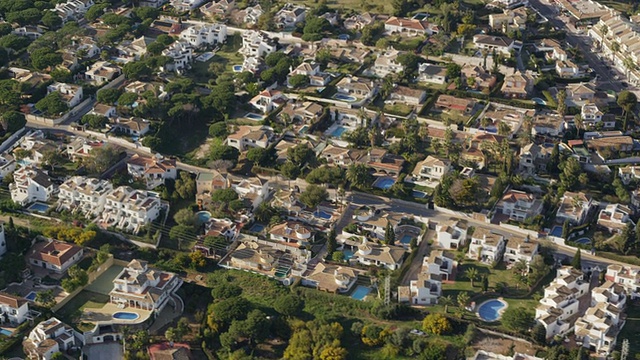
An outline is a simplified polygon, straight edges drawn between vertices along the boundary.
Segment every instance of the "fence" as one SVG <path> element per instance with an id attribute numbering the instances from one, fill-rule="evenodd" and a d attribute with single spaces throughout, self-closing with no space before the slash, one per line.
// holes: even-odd
<path id="1" fill-rule="evenodd" d="M 84 113 L 88 112 L 91 104 L 93 103 L 93 99 L 90 97 L 86 98 L 86 99 L 59 118 L 54 119 L 43 116 L 28 114 L 25 117 L 28 121 L 42 123 L 48 125 L 58 125 L 62 123 L 79 114 L 84 115 Z"/>
<path id="2" fill-rule="evenodd" d="M 82 291 L 113 265 L 117 261 L 115 261 L 113 256 L 111 255 L 105 262 L 98 267 L 95 271 L 88 273 L 88 281 L 86 285 L 76 289 L 72 292 L 66 297 L 51 308 L 52 311 L 55 312 L 59 310 L 70 301 L 79 293 Z"/>

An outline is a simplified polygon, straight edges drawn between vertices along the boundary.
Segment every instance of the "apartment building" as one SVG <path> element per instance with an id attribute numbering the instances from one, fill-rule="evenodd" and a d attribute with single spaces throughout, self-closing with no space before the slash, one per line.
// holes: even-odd
<path id="1" fill-rule="evenodd" d="M 188 42 L 183 40 L 178 40 L 173 43 L 166 49 L 162 51 L 162 55 L 168 57 L 173 60 L 161 67 L 161 71 L 174 71 L 180 74 L 190 67 L 190 65 L 193 60 L 193 49 L 192 45 Z"/>
<path id="2" fill-rule="evenodd" d="M 96 221 L 100 225 L 106 228 L 111 227 L 115 227 L 128 232 L 136 233 L 140 231 L 144 226 L 153 221 L 160 215 L 161 205 L 159 194 L 148 191 L 134 189 L 128 186 L 120 186 L 107 194 L 103 212 Z"/>
<path id="3" fill-rule="evenodd" d="M 103 212 L 106 201 L 106 196 L 114 189 L 110 181 L 93 178 L 88 178 L 80 176 L 75 176 L 70 178 L 60 185 L 58 194 L 57 211 L 67 210 L 73 213 L 78 212 L 85 214 L 87 217 L 92 218 L 99 216 Z"/>
<path id="4" fill-rule="evenodd" d="M 190 27 L 180 33 L 180 39 L 181 39 L 189 43 L 192 47 L 199 48 L 209 46 L 214 46 L 222 44 L 226 41 L 227 35 L 227 27 L 223 24 L 213 23 L 215 24 L 199 24 Z"/>
<path id="5" fill-rule="evenodd" d="M 51 181 L 47 174 L 46 174 L 41 170 L 32 166 L 25 166 L 15 171 L 13 175 L 14 177 L 14 182 L 9 185 L 12 201 L 24 206 L 30 203 L 38 201 L 43 202 L 48 202 L 56 189 L 55 185 Z"/>
<path id="6" fill-rule="evenodd" d="M 436 225 L 436 241 L 438 246 L 445 249 L 457 249 L 465 246 L 467 239 L 467 233 L 468 227 L 467 223 L 461 220 L 450 220 Z"/>
<path id="7" fill-rule="evenodd" d="M 612 264 L 607 267 L 605 275 L 605 279 L 620 285 L 623 287 L 627 295 L 633 300 L 640 297 L 640 269 L 637 268 L 627 267 L 617 264 Z"/>
<path id="8" fill-rule="evenodd" d="M 630 217 L 633 213 L 630 207 L 618 203 L 614 204 L 608 204 L 605 208 L 601 210 L 598 216 L 597 225 L 605 229 L 611 233 L 622 233 L 626 226 L 629 224 L 633 225 L 632 219 Z"/>
<path id="9" fill-rule="evenodd" d="M 72 20 L 80 20 L 90 7 L 94 5 L 94 0 L 70 0 L 62 3 L 58 3 L 52 11 L 53 11 L 61 17 L 64 22 Z"/>
<path id="10" fill-rule="evenodd" d="M 469 249 L 467 255 L 467 257 L 481 261 L 485 263 L 493 263 L 501 260 L 505 249 L 506 242 L 504 236 L 493 233 L 490 229 L 479 227 L 475 229 L 475 230 L 471 238 Z"/>
<path id="11" fill-rule="evenodd" d="M 81 348 L 84 341 L 84 336 L 73 329 L 73 328 L 54 317 L 40 323 L 29 333 L 29 335 L 22 343 L 23 349 L 28 359 L 47 360 L 51 360 L 54 354 L 60 352 L 66 352 L 75 349 Z"/>

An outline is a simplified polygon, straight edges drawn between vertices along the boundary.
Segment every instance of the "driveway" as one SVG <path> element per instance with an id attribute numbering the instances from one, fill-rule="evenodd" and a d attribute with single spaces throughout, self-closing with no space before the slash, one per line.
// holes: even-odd
<path id="1" fill-rule="evenodd" d="M 106 360 L 123 359 L 123 349 L 121 343 L 117 342 L 108 342 L 106 343 L 88 345 L 83 348 L 83 351 L 87 358 L 93 360 Z"/>
<path id="2" fill-rule="evenodd" d="M 429 239 L 432 239 L 435 233 L 433 230 L 427 230 L 417 250 L 417 253 L 412 262 L 408 270 L 401 281 L 401 286 L 408 286 L 411 280 L 417 280 L 419 274 L 422 269 L 423 259 L 428 253 L 430 248 L 428 242 Z"/>

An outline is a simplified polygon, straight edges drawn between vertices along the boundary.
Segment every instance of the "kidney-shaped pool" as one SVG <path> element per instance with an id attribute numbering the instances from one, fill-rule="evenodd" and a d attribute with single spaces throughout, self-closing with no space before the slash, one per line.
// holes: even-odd
<path id="1" fill-rule="evenodd" d="M 493 300 L 488 300 L 482 303 L 478 308 L 477 314 L 480 319 L 487 322 L 491 322 L 499 320 L 501 318 L 502 314 L 508 305 L 505 301 L 498 299 L 491 299 Z"/>

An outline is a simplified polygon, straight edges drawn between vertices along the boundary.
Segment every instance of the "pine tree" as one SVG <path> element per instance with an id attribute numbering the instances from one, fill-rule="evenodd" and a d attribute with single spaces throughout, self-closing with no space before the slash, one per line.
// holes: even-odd
<path id="1" fill-rule="evenodd" d="M 14 221 L 12 217 L 9 218 L 9 223 L 8 227 L 11 231 L 15 230 L 15 228 Z"/>
<path id="2" fill-rule="evenodd" d="M 570 233 L 570 224 L 569 220 L 565 220 L 564 224 L 563 222 L 562 233 L 562 238 L 567 239 Z"/>
<path id="3" fill-rule="evenodd" d="M 571 266 L 575 269 L 580 270 L 582 269 L 581 262 L 581 250 L 579 249 L 577 249 L 576 253 L 573 258 L 571 262 Z"/>
<path id="4" fill-rule="evenodd" d="M 482 288 L 483 292 L 486 292 L 488 289 L 489 284 L 488 277 L 488 276 L 484 275 L 482 279 Z"/>
<path id="5" fill-rule="evenodd" d="M 390 221 L 388 221 L 387 226 L 385 232 L 385 243 L 388 245 L 394 245 L 395 241 L 395 233 L 392 225 Z"/>
<path id="6" fill-rule="evenodd" d="M 337 246 L 335 229 L 332 228 L 328 235 L 327 246 L 327 258 L 330 258 L 332 255 L 336 250 Z"/>

